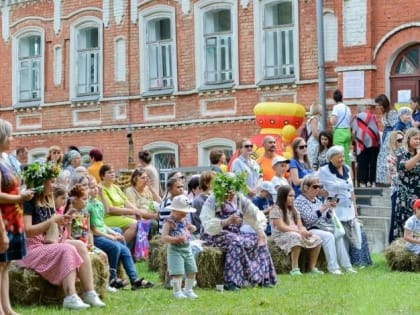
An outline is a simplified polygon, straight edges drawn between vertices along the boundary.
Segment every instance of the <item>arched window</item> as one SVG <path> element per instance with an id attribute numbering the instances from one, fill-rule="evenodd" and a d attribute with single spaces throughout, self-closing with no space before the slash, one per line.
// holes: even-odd
<path id="1" fill-rule="evenodd" d="M 198 144 L 198 158 L 199 166 L 210 166 L 209 154 L 211 150 L 217 149 L 222 150 L 225 154 L 228 163 L 235 149 L 236 145 L 234 141 L 228 139 L 220 138 L 214 138 L 203 141 Z"/>
<path id="2" fill-rule="evenodd" d="M 420 47 L 418 46 L 416 47 L 412 47 L 405 51 L 400 55 L 396 61 L 395 66 L 393 70 L 393 74 L 400 75 L 405 75 L 420 74 L 419 63 L 419 51 Z"/>

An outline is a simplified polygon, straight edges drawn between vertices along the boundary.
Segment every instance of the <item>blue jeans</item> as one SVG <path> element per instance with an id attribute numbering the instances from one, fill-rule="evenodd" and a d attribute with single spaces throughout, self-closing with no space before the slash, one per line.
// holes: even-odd
<path id="1" fill-rule="evenodd" d="M 105 252 L 107 254 L 110 267 L 110 280 L 115 279 L 117 275 L 117 271 L 118 263 L 121 261 L 126 272 L 130 280 L 133 281 L 137 279 L 138 277 L 132 257 L 130 252 L 124 241 L 114 241 L 102 236 L 94 236 L 94 245 Z"/>

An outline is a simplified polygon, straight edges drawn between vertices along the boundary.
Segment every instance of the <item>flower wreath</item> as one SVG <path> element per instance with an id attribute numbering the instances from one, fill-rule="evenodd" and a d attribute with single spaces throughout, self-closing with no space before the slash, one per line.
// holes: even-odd
<path id="1" fill-rule="evenodd" d="M 43 192 L 45 180 L 46 181 L 51 178 L 56 178 L 59 174 L 61 170 L 60 166 L 56 163 L 47 162 L 41 163 L 38 161 L 27 165 L 23 173 L 24 181 L 28 188 L 33 189 L 38 194 Z"/>
<path id="2" fill-rule="evenodd" d="M 221 206 L 225 200 L 227 193 L 232 191 L 237 192 L 241 192 L 245 194 L 249 192 L 245 182 L 246 174 L 247 173 L 243 172 L 238 174 L 230 173 L 217 173 L 214 178 L 212 184 L 212 188 L 215 199 L 218 206 Z"/>

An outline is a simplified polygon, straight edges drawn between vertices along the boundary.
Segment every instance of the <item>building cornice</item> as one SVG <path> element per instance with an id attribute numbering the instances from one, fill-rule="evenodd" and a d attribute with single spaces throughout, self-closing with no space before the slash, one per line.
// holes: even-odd
<path id="1" fill-rule="evenodd" d="M 167 122 L 142 123 L 136 124 L 109 125 L 105 126 L 85 127 L 64 128 L 56 129 L 15 132 L 14 131 L 13 136 L 18 137 L 24 137 L 45 135 L 64 134 L 93 133 L 91 132 L 117 132 L 126 131 L 129 127 L 131 130 L 152 129 L 170 129 L 178 127 L 199 126 L 204 126 L 224 123 L 229 124 L 253 122 L 255 120 L 255 116 L 251 115 L 252 116 L 224 117 L 200 119 L 182 120 Z"/>

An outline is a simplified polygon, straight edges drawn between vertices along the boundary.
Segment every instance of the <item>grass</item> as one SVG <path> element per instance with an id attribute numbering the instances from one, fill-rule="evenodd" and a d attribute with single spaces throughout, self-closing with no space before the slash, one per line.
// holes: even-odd
<path id="1" fill-rule="evenodd" d="M 417 294 L 420 278 L 420 273 L 396 272 L 390 272 L 387 267 L 383 255 L 373 255 L 374 265 L 368 268 L 360 269 L 358 274 L 346 274 L 342 276 L 324 275 L 319 276 L 305 275 L 301 277 L 292 277 L 288 275 L 279 275 L 278 284 L 275 288 L 253 288 L 243 289 L 238 292 L 217 292 L 213 289 L 195 289 L 200 298 L 196 300 L 173 300 L 170 290 L 165 290 L 159 282 L 157 274 L 147 272 L 147 266 L 143 263 L 137 265 L 139 273 L 158 284 L 152 289 L 137 291 L 124 290 L 113 294 L 108 294 L 104 301 L 108 306 L 103 309 L 91 309 L 84 311 L 72 311 L 64 310 L 60 307 L 28 306 L 15 307 L 16 311 L 22 314 L 44 315 L 49 314 L 116 314 L 120 315 L 149 314 L 215 314 L 219 315 L 240 314 L 308 314 L 312 315 L 347 314 L 391 315 L 396 314 L 420 314 L 420 305 Z"/>

